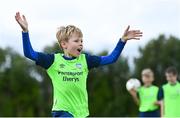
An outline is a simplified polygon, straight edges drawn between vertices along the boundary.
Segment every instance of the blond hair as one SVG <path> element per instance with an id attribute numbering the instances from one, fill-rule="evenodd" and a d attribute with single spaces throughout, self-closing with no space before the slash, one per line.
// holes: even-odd
<path id="1" fill-rule="evenodd" d="M 79 35 L 77 36 L 81 38 L 83 37 L 83 35 L 80 29 L 77 27 L 73 25 L 69 25 L 65 27 L 63 26 L 59 27 L 57 33 L 56 32 L 56 37 L 61 48 L 62 48 L 61 43 L 63 41 L 69 42 L 68 41 L 73 34 Z"/>

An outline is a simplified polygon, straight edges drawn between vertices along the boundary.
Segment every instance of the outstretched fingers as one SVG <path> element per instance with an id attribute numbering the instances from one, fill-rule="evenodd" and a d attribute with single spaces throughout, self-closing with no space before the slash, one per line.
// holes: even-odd
<path id="1" fill-rule="evenodd" d="M 19 12 L 16 12 L 15 18 L 18 24 L 19 24 L 23 31 L 28 31 L 28 24 L 26 20 L 26 18 L 23 14 L 22 17 Z"/>
<path id="2" fill-rule="evenodd" d="M 128 25 L 127 30 L 126 28 L 125 32 L 128 32 L 130 28 L 130 25 Z"/>
<path id="3" fill-rule="evenodd" d="M 18 23 L 21 19 L 22 20 L 19 12 L 17 12 L 15 18 Z"/>
<path id="4" fill-rule="evenodd" d="M 140 40 L 140 38 L 134 38 L 136 37 L 130 39 Z"/>
<path id="5" fill-rule="evenodd" d="M 140 37 L 144 36 L 143 35 L 143 33 L 139 30 L 133 30 L 132 32 L 133 34 L 131 39 L 140 40 Z"/>
<path id="6" fill-rule="evenodd" d="M 22 16 L 24 21 L 27 21 L 25 16 L 23 14 Z"/>
<path id="7" fill-rule="evenodd" d="M 133 30 L 133 34 L 136 36 L 140 36 L 139 37 L 143 35 L 143 34 L 144 33 L 139 30 Z"/>

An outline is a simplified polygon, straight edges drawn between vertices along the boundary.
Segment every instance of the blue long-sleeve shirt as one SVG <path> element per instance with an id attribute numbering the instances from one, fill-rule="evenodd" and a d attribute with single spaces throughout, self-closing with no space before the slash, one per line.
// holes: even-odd
<path id="1" fill-rule="evenodd" d="M 22 35 L 23 43 L 23 47 L 24 55 L 28 58 L 35 61 L 37 65 L 38 65 L 46 69 L 47 69 L 53 64 L 54 60 L 54 54 L 47 54 L 39 52 L 34 51 L 31 45 L 30 39 L 29 37 L 29 33 L 27 32 L 23 32 Z M 121 53 L 126 43 L 119 40 L 119 41 L 116 46 L 114 50 L 112 51 L 110 55 L 104 56 L 97 56 L 88 54 L 84 54 L 86 55 L 86 57 L 88 68 L 89 69 L 96 67 L 105 65 L 114 63 L 117 60 Z M 75 58 L 69 58 L 65 56 L 62 57 L 67 60 L 72 60 Z"/>

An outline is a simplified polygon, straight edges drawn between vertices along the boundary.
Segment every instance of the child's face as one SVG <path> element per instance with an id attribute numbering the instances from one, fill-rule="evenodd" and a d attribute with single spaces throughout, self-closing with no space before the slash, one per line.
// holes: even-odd
<path id="1" fill-rule="evenodd" d="M 76 34 L 72 34 L 72 35 L 68 41 L 66 43 L 65 41 L 61 43 L 62 46 L 65 54 L 68 56 L 77 57 L 80 55 L 83 48 L 83 42 L 82 37 L 80 37 Z"/>
<path id="2" fill-rule="evenodd" d="M 150 75 L 146 74 L 142 74 L 142 81 L 144 85 L 151 85 L 154 80 L 154 78 Z"/>
<path id="3" fill-rule="evenodd" d="M 177 75 L 175 75 L 172 73 L 166 73 L 165 75 L 168 82 L 172 84 L 175 83 L 176 83 L 177 79 Z"/>

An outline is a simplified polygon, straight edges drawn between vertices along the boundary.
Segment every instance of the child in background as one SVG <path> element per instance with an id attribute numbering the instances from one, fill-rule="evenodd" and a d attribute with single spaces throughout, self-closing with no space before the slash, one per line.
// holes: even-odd
<path id="1" fill-rule="evenodd" d="M 90 69 L 101 66 L 114 63 L 120 55 L 125 45 L 127 40 L 135 39 L 140 40 L 138 39 L 142 36 L 142 32 L 138 30 L 129 30 L 130 26 L 126 29 L 122 37 L 118 42 L 115 48 L 110 55 L 104 56 L 95 56 L 88 54 L 82 54 L 83 44 L 83 35 L 80 29 L 72 25 L 69 25 L 65 27 L 60 27 L 56 35 L 58 42 L 64 53 L 51 54 L 47 54 L 35 51 L 33 49 L 30 42 L 29 35 L 28 24 L 26 19 L 24 15 L 21 17 L 19 12 L 17 12 L 15 18 L 18 23 L 22 29 L 22 35 L 24 55 L 28 58 L 36 62 L 36 64 L 47 70 L 47 72 L 52 81 L 53 87 L 53 98 L 52 117 L 85 117 L 89 115 L 88 104 L 88 97 L 86 87 L 86 83 L 88 72 Z"/>
<path id="2" fill-rule="evenodd" d="M 148 68 L 146 69 L 144 69 L 141 74 L 141 78 L 143 83 L 143 86 L 139 87 L 137 91 L 134 89 L 129 90 L 129 92 L 133 98 L 137 105 L 139 105 L 139 117 L 160 117 L 159 107 L 158 96 L 158 87 L 152 84 L 154 80 L 154 74 L 152 70 Z"/>
<path id="3" fill-rule="evenodd" d="M 166 80 L 167 80 L 167 84 L 163 85 L 159 92 L 160 99 L 162 100 L 161 111 L 162 116 L 165 117 L 180 117 L 180 83 L 177 81 L 178 75 L 177 69 L 174 67 L 168 67 L 165 72 Z"/>

